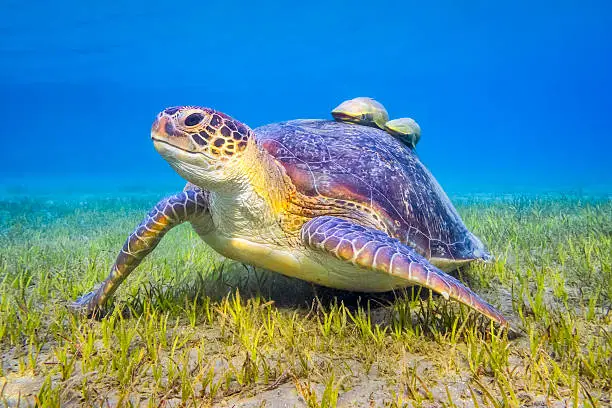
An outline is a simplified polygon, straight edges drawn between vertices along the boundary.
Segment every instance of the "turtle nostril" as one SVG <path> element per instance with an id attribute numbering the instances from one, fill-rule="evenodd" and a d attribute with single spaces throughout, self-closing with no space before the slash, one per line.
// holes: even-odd
<path id="1" fill-rule="evenodd" d="M 165 129 L 166 134 L 171 135 L 174 133 L 174 127 L 172 123 L 173 122 L 167 121 L 165 125 L 164 131 Z"/>
<path id="2" fill-rule="evenodd" d="M 184 122 L 186 126 L 192 126 L 196 125 L 202 121 L 204 117 L 201 113 L 192 113 L 186 117 Z"/>

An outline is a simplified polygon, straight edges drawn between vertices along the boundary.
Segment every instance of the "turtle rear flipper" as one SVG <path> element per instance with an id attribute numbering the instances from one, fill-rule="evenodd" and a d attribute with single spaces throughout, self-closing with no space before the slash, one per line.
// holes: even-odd
<path id="1" fill-rule="evenodd" d="M 91 316 L 109 299 L 123 281 L 141 262 L 148 254 L 152 252 L 167 232 L 174 227 L 186 221 L 191 221 L 205 216 L 208 212 L 208 199 L 205 192 L 197 187 L 168 197 L 162 200 L 152 209 L 141 223 L 126 240 L 113 265 L 110 273 L 104 282 L 96 286 L 94 290 L 83 295 L 68 307 L 75 313 Z"/>
<path id="2" fill-rule="evenodd" d="M 447 299 L 452 298 L 474 309 L 503 326 L 508 328 L 508 322 L 502 314 L 462 283 L 434 266 L 408 246 L 380 231 L 359 225 L 341 218 L 330 216 L 320 216 L 309 221 L 301 228 L 301 239 L 307 247 L 330 254 L 336 258 L 364 269 L 365 274 L 368 270 L 385 273 L 414 284 L 422 286 L 437 292 Z"/>

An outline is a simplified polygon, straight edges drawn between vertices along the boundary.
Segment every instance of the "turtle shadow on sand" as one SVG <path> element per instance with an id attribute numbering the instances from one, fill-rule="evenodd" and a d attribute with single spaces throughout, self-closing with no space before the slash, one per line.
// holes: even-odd
<path id="1" fill-rule="evenodd" d="M 148 283 L 141 287 L 137 295 L 129 299 L 122 307 L 122 314 L 127 317 L 142 312 L 144 301 L 161 310 L 169 310 L 181 308 L 190 303 L 200 304 L 204 298 L 208 297 L 214 302 L 219 302 L 229 296 L 235 296 L 238 292 L 243 300 L 253 299 L 259 297 L 281 309 L 301 311 L 305 315 L 315 312 L 328 310 L 337 305 L 343 305 L 351 313 L 361 308 L 367 309 L 374 324 L 378 324 L 386 327 L 392 324 L 395 302 L 418 300 L 422 301 L 421 307 L 425 309 L 430 298 L 430 291 L 418 286 L 392 291 L 374 293 L 347 291 L 322 286 L 237 262 L 225 262 L 211 266 L 211 268 L 183 278 L 182 282 Z M 435 324 L 438 330 L 449 328 L 456 315 L 445 302 L 441 307 L 447 315 L 445 320 L 440 318 L 425 322 L 420 316 L 426 311 L 416 309 L 412 311 L 412 326 L 420 326 L 423 332 L 431 331 L 430 324 Z M 488 327 L 488 321 L 477 314 L 471 314 L 473 321 L 481 320 L 483 331 Z M 105 308 L 106 312 L 111 312 L 112 308 Z M 433 314 L 438 314 L 434 308 Z M 437 298 L 437 294 L 431 293 Z"/>
<path id="2" fill-rule="evenodd" d="M 274 303 L 279 308 L 310 310 L 314 304 L 327 308 L 335 304 L 343 304 L 350 310 L 369 304 L 372 309 L 389 306 L 396 298 L 412 293 L 411 289 L 374 293 L 355 292 L 326 287 L 295 278 L 289 277 L 263 269 L 236 262 L 219 264 L 184 279 L 180 282 L 152 282 L 144 284 L 139 290 L 137 295 L 129 298 L 124 306 L 124 316 L 140 311 L 145 300 L 155 307 L 166 309 L 184 305 L 186 301 L 193 302 L 208 297 L 215 303 L 238 293 L 244 300 L 259 297 Z M 427 291 L 423 290 L 421 295 L 424 299 Z M 107 313 L 113 308 L 105 308 Z"/>

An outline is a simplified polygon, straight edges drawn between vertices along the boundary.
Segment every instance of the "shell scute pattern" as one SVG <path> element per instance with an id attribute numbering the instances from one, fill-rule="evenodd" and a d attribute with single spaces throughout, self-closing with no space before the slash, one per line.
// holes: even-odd
<path id="1" fill-rule="evenodd" d="M 346 208 L 350 206 L 362 207 L 381 220 L 387 233 L 412 247 L 424 256 L 451 259 L 472 259 L 489 256 L 481 242 L 469 232 L 438 183 L 414 153 L 386 132 L 375 128 L 323 120 L 294 120 L 265 126 L 255 129 L 258 143 L 280 162 L 299 192 L 307 196 L 329 197 Z"/>

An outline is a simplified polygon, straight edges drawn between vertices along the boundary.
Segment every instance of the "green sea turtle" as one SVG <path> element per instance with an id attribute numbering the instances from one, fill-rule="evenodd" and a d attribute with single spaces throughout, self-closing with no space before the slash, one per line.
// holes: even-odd
<path id="1" fill-rule="evenodd" d="M 201 238 L 218 253 L 232 259 L 333 288 L 366 292 L 379 292 L 420 285 L 465 304 L 505 326 L 507 322 L 501 313 L 460 282 L 443 271 L 474 260 L 488 260 L 490 256 L 481 241 L 468 230 L 438 183 L 413 152 L 387 133 L 376 128 L 325 120 L 295 120 L 267 125 L 253 130 L 229 116 L 209 108 L 187 106 L 167 108 L 157 116 L 151 131 L 154 147 L 188 183 L 183 191 L 161 200 L 127 239 L 106 280 L 93 291 L 76 300 L 71 308 L 84 313 L 91 313 L 106 302 L 120 284 L 155 247 L 167 231 L 185 221 L 189 221 Z"/>
<path id="2" fill-rule="evenodd" d="M 400 118 L 389 121 L 389 117 L 387 111 L 381 103 L 372 98 L 366 97 L 358 97 L 343 102 L 331 111 L 334 119 L 340 122 L 356 123 L 361 125 L 375 127 L 385 130 L 410 148 L 414 149 L 420 138 L 420 127 L 412 118 Z"/>

